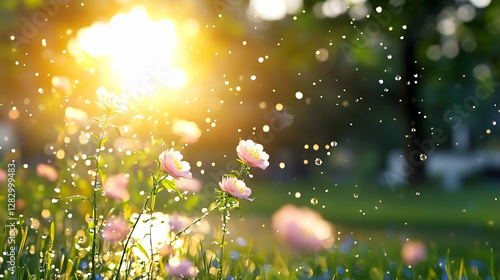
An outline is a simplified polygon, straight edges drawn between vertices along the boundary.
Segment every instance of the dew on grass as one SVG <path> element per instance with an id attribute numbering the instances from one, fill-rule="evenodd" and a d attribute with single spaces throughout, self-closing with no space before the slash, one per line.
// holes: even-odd
<path id="1" fill-rule="evenodd" d="M 320 158 L 316 158 L 315 161 L 315 165 L 320 166 L 321 166 L 323 162 Z"/>
<path id="2" fill-rule="evenodd" d="M 420 154 L 419 158 L 420 158 L 421 161 L 426 161 L 427 159 L 427 155 L 425 154 Z"/>

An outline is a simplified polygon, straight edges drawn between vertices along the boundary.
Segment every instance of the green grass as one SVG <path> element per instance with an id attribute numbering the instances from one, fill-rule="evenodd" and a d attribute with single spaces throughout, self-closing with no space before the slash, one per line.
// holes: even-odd
<path id="1" fill-rule="evenodd" d="M 383 227 L 393 225 L 404 225 L 424 227 L 453 227 L 474 226 L 486 230 L 500 230 L 500 216 L 498 212 L 500 208 L 500 188 L 496 189 L 485 187 L 468 187 L 455 192 L 444 191 L 438 186 L 432 185 L 418 188 L 402 187 L 395 189 L 373 185 L 363 184 L 353 185 L 355 184 L 338 185 L 326 182 L 314 182 L 306 181 L 275 185 L 267 183 L 254 184 L 253 194 L 257 199 L 250 205 L 242 205 L 245 211 L 269 215 L 285 204 L 306 205 L 319 212 L 327 219 L 344 224 Z M 318 200 L 316 206 L 312 202 L 313 198 Z M 295 197 L 296 192 L 300 192 L 300 198 Z"/>
<path id="2" fill-rule="evenodd" d="M 440 186 L 431 184 L 418 187 L 402 187 L 393 189 L 368 183 L 358 184 L 339 184 L 323 181 L 294 181 L 289 183 L 274 184 L 262 182 L 253 186 L 253 195 L 257 198 L 251 203 L 242 203 L 242 214 L 268 217 L 286 203 L 307 206 L 317 211 L 343 233 L 351 233 L 361 239 L 375 240 L 387 247 L 401 246 L 398 239 L 408 238 L 422 240 L 442 253 L 451 248 L 452 255 L 483 256 L 493 248 L 496 258 L 500 257 L 500 208 L 500 189 L 480 185 L 467 186 L 456 192 L 444 191 Z M 300 191 L 300 199 L 294 195 Z"/>
<path id="3" fill-rule="evenodd" d="M 239 259 L 227 259 L 225 275 L 237 275 L 236 279 L 333 279 L 353 278 L 358 279 L 383 279 L 383 275 L 390 274 L 391 279 L 439 279 L 448 272 L 453 280 L 467 275 L 465 279 L 486 279 L 490 276 L 498 277 L 498 264 L 500 245 L 499 189 L 483 186 L 469 186 L 457 192 L 447 192 L 432 184 L 416 188 L 402 188 L 392 189 L 369 183 L 351 184 L 340 184 L 319 180 L 309 180 L 286 183 L 251 182 L 254 202 L 240 201 L 241 210 L 232 213 L 229 229 L 227 255 L 234 251 L 239 252 Z M 33 248 L 33 252 L 25 251 L 20 260 L 24 265 L 19 268 L 26 275 L 33 274 L 37 279 L 57 274 L 56 268 L 65 275 L 69 273 L 79 280 L 83 275 L 78 270 L 81 260 L 88 259 L 88 255 L 83 251 L 75 251 L 75 231 L 66 236 L 59 227 L 61 218 L 56 218 L 54 235 L 50 229 L 51 224 L 44 223 L 38 231 L 30 229 L 25 248 Z M 335 226 L 335 245 L 328 250 L 311 254 L 295 254 L 275 238 L 270 219 L 274 212 L 287 203 L 306 206 L 317 211 Z M 211 234 L 205 236 L 201 248 L 186 249 L 188 258 L 193 260 L 200 271 L 199 278 L 214 279 L 214 255 L 218 248 L 212 241 L 217 240 L 220 224 L 220 213 L 215 212 L 207 218 L 211 226 Z M 429 251 L 429 257 L 423 262 L 410 268 L 401 261 L 401 246 L 407 239 L 423 241 Z M 76 201 L 54 210 L 55 217 L 63 217 L 63 208 L 78 205 Z M 240 246 L 234 240 L 241 236 L 247 240 L 248 246 Z M 81 219 L 71 219 L 73 229 L 81 228 Z M 25 213 L 25 217 L 36 216 L 36 213 Z M 175 205 L 168 202 L 165 211 Z M 52 251 L 56 254 L 54 260 L 49 256 Z M 299 199 L 294 195 L 300 191 Z M 165 198 L 172 196 L 165 192 Z"/>

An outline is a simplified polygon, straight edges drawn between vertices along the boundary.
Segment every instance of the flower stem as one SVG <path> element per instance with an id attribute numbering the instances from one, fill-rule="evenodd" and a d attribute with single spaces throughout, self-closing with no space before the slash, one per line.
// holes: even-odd
<path id="1" fill-rule="evenodd" d="M 221 280 L 222 279 L 223 267 L 224 251 L 225 243 L 225 235 L 227 231 L 227 225 L 228 219 L 230 214 L 228 210 L 229 205 L 227 205 L 227 193 L 224 193 L 224 195 L 222 201 L 224 203 L 223 207 L 223 211 L 222 222 L 223 220 L 222 227 L 222 234 L 220 246 L 221 250 L 219 261 L 219 266 L 217 275 L 217 279 Z"/>
<path id="2" fill-rule="evenodd" d="M 151 257 L 151 262 L 149 270 L 149 275 L 148 279 L 153 279 L 153 267 L 154 263 L 153 244 L 152 230 L 153 224 L 152 225 L 153 219 L 153 213 L 155 206 L 157 190 L 157 187 L 159 183 L 163 179 L 160 179 L 161 173 L 161 168 L 158 172 L 157 177 L 152 176 L 153 178 L 153 187 L 151 195 L 150 214 L 150 221 L 149 219 L 150 224 L 149 235 L 150 239 Z"/>
<path id="3" fill-rule="evenodd" d="M 219 201 L 213 208 L 209 210 L 201 216 L 197 218 L 192 222 L 181 230 L 175 235 L 174 239 L 170 241 L 170 245 L 174 242 L 178 240 L 183 233 L 187 231 L 190 227 L 204 219 L 207 216 L 213 211 L 216 209 L 218 209 L 221 204 L 221 201 Z"/>
<path id="4" fill-rule="evenodd" d="M 134 231 L 138 223 L 139 222 L 143 212 L 146 208 L 148 203 L 153 194 L 156 185 L 154 185 L 144 204 L 139 213 L 137 219 L 132 228 L 126 241 L 124 246 L 122 255 L 119 264 L 117 271 L 116 278 L 116 280 L 120 280 L 120 270 L 126 253 L 129 242 Z"/>
<path id="5" fill-rule="evenodd" d="M 104 114 L 104 121 L 102 124 L 102 128 L 100 134 L 95 158 L 96 162 L 95 174 L 94 178 L 93 201 L 92 200 L 93 208 L 92 218 L 93 224 L 92 232 L 93 236 L 92 240 L 91 259 L 91 264 L 92 268 L 91 275 L 91 279 L 95 279 L 96 273 L 96 263 L 95 263 L 97 242 L 98 234 L 97 229 L 98 219 L 98 215 L 97 192 L 99 189 L 98 183 L 98 179 L 100 171 L 100 152 L 102 147 L 104 143 L 104 138 L 107 126 L 108 126 L 108 120 L 112 117 L 107 115 L 109 114 Z M 96 254 L 99 255 L 99 252 Z"/>

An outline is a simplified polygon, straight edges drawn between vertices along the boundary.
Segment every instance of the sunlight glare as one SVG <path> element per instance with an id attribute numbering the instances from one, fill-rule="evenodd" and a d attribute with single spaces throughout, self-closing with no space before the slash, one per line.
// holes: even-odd
<path id="1" fill-rule="evenodd" d="M 83 51 L 92 57 L 104 57 L 109 59 L 110 67 L 118 73 L 125 91 L 151 94 L 159 86 L 175 89 L 182 89 L 187 82 L 187 76 L 184 71 L 173 66 L 176 55 L 177 37 L 175 23 L 165 18 L 158 21 L 153 21 L 142 7 L 136 6 L 127 14 L 117 14 L 107 23 L 97 22 L 89 27 L 84 27 L 77 32 L 77 41 L 81 50 L 76 46 L 68 44 L 68 48 L 75 57 L 80 58 Z"/>
<path id="2" fill-rule="evenodd" d="M 255 15 L 261 18 L 261 19 L 270 21 L 283 19 L 287 14 L 294 14 L 298 12 L 302 7 L 302 0 L 251 0 L 249 5 L 248 14 L 250 18 L 253 18 Z"/>

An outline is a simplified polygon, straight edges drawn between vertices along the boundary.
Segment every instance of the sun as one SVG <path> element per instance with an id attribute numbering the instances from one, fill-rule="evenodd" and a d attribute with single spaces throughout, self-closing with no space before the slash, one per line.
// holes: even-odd
<path id="1" fill-rule="evenodd" d="M 165 18 L 154 22 L 143 7 L 136 6 L 127 14 L 120 13 L 113 16 L 109 22 L 96 22 L 90 26 L 79 29 L 75 38 L 68 42 L 68 51 L 79 61 L 86 61 L 89 57 L 106 60 L 115 78 L 119 79 L 125 92 L 134 95 L 150 95 L 159 87 L 165 87 L 173 89 L 181 89 L 187 84 L 187 75 L 183 70 L 175 66 L 175 62 L 178 40 L 175 22 Z"/>

